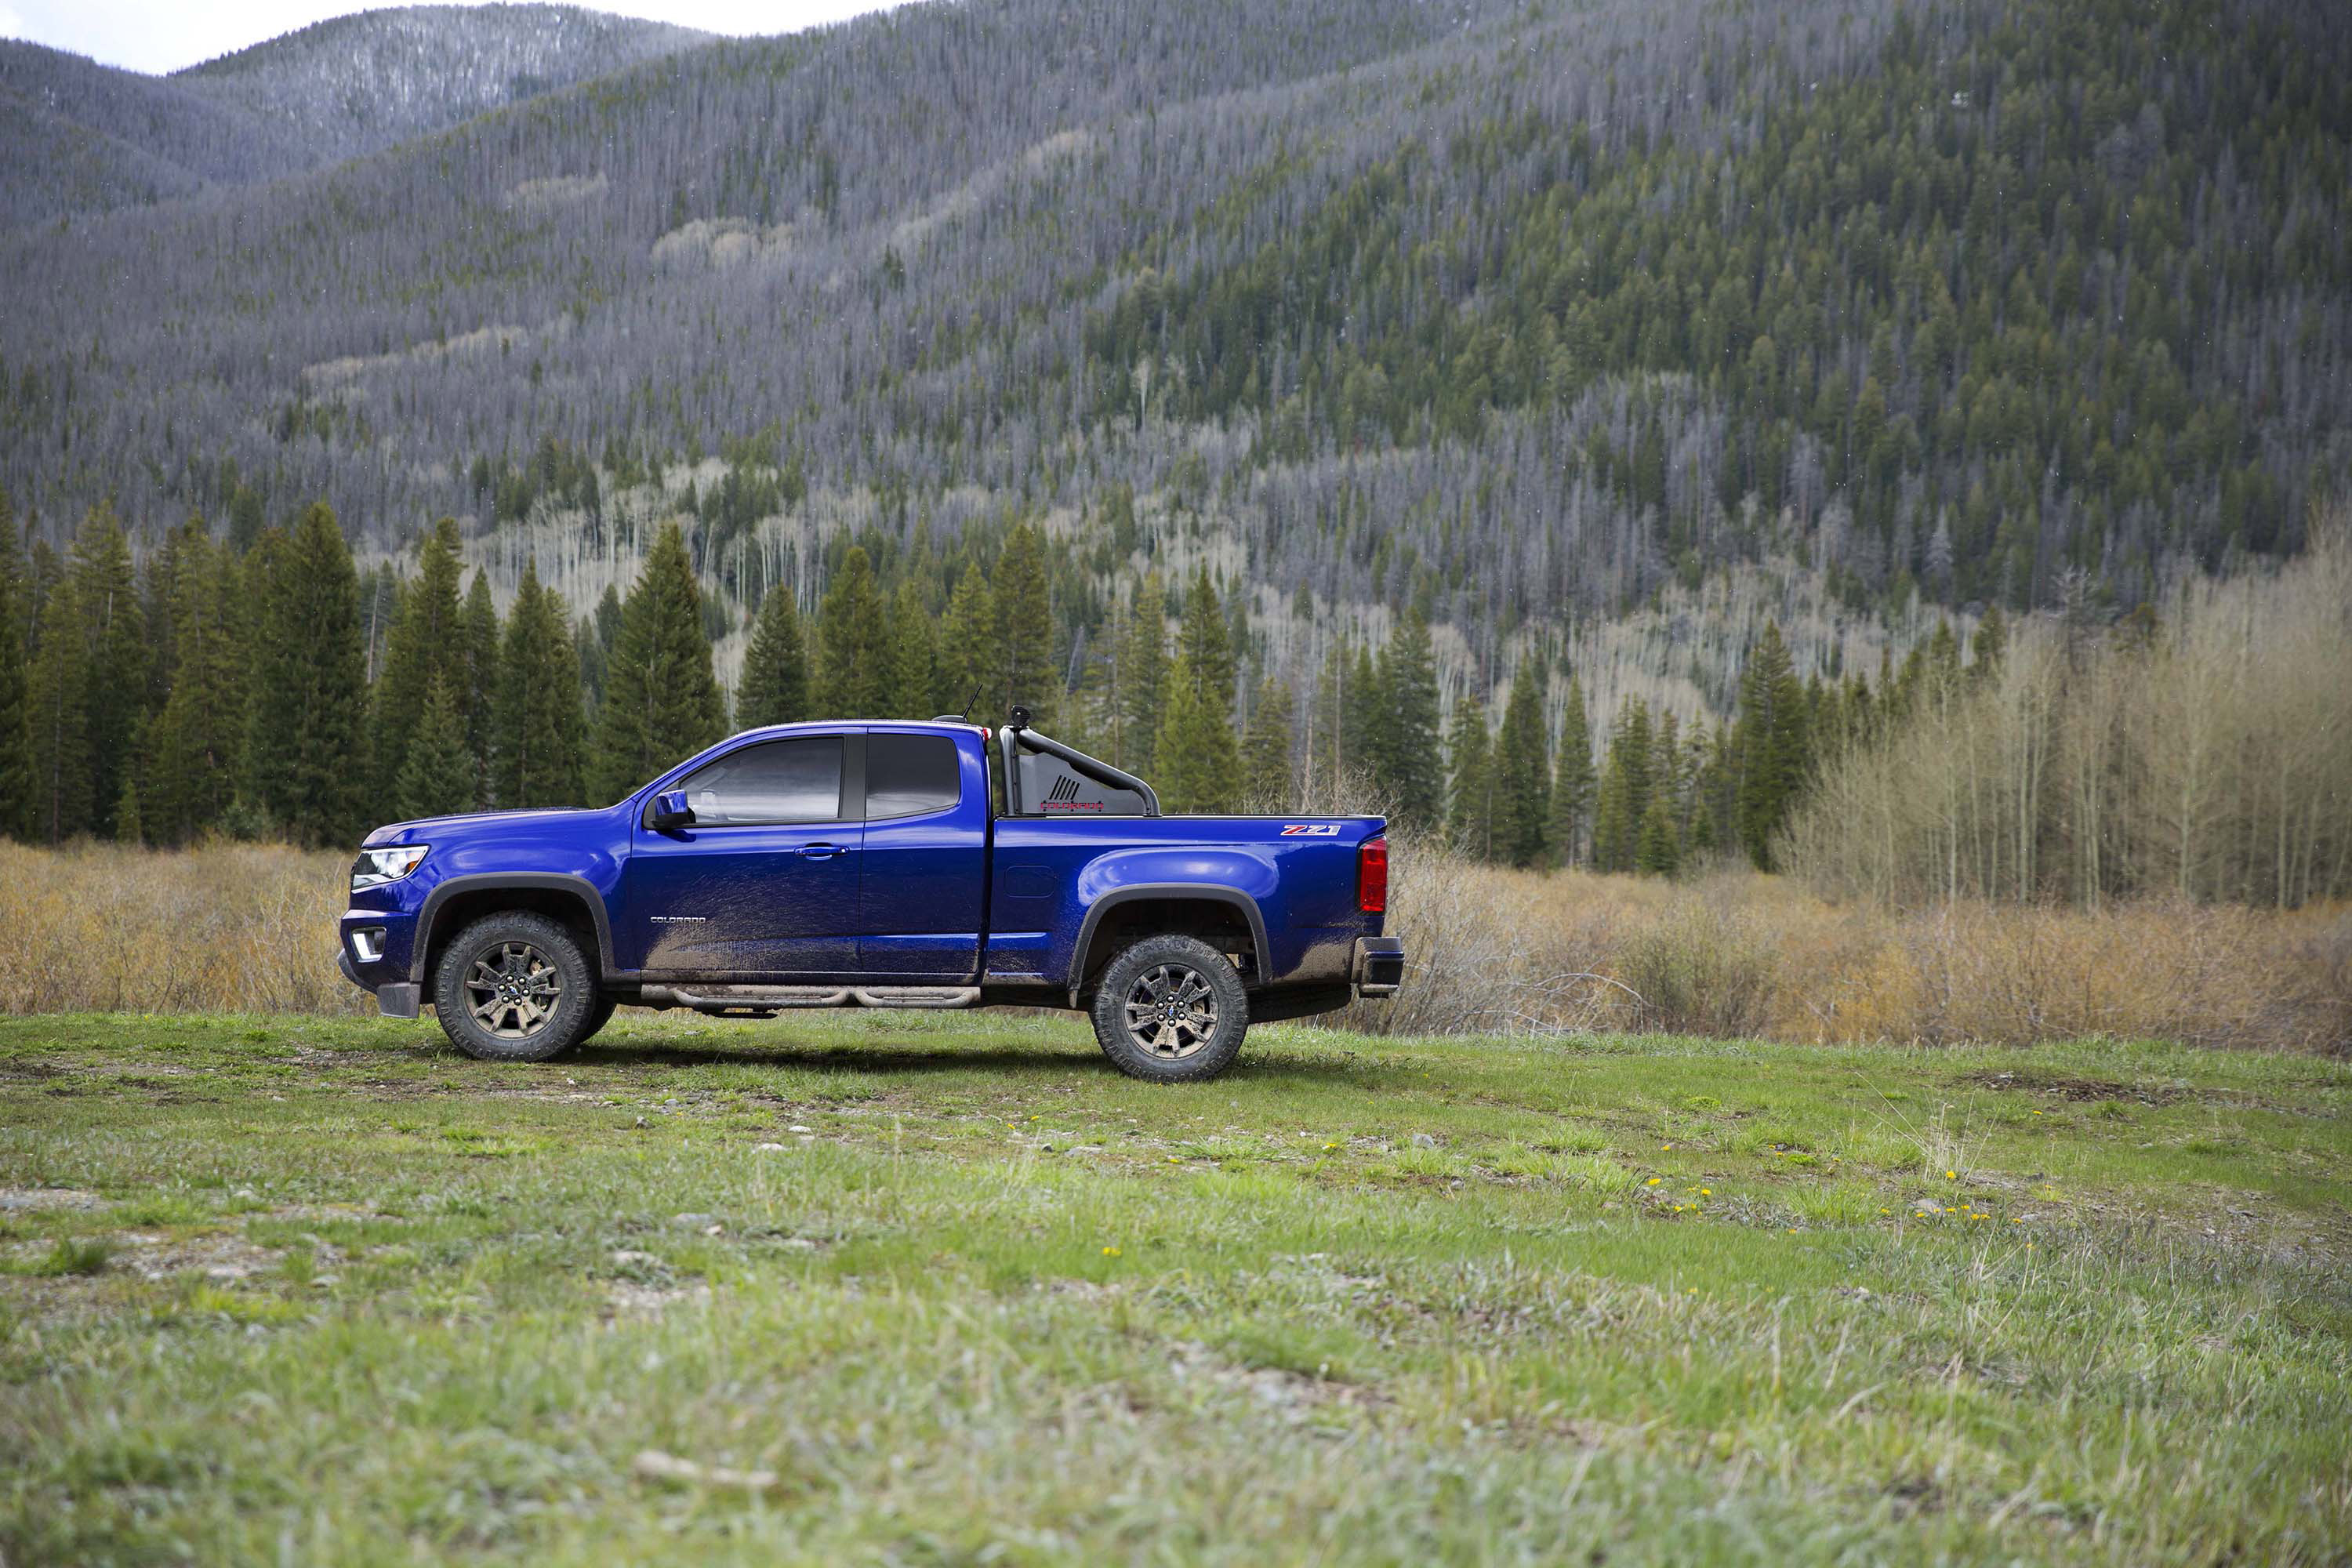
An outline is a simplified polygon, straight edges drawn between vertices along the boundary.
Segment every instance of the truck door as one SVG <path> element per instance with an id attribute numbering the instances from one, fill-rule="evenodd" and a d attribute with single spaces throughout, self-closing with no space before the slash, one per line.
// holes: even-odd
<path id="1" fill-rule="evenodd" d="M 825 980 L 847 976 L 858 969 L 856 917 L 864 826 L 856 819 L 861 791 L 853 774 L 855 736 L 818 734 L 751 743 L 709 762 L 680 783 L 696 820 L 686 827 L 661 833 L 638 821 L 623 880 L 621 909 L 643 971 L 656 977 Z"/>
<path id="2" fill-rule="evenodd" d="M 891 731 L 877 727 L 865 735 L 865 826 L 858 967 L 870 977 L 905 984 L 963 982 L 976 976 L 983 920 L 988 795 L 983 750 L 940 732 Z"/>

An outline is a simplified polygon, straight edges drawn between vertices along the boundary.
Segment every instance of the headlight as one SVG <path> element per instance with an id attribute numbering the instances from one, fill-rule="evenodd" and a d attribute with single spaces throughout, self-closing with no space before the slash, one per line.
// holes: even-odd
<path id="1" fill-rule="evenodd" d="M 428 846 L 416 845 L 362 849 L 352 867 L 351 889 L 354 892 L 396 881 L 409 875 L 426 855 Z"/>

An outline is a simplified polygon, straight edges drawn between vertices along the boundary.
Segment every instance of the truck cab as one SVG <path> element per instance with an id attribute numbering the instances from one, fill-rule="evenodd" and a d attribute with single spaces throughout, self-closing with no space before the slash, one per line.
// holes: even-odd
<path id="1" fill-rule="evenodd" d="M 814 722 L 747 731 L 684 761 L 609 808 L 479 814 L 390 825 L 369 835 L 352 868 L 351 907 L 341 920 L 338 964 L 389 1016 L 415 1017 L 426 1005 L 458 1048 L 484 1059 L 545 1060 L 588 1039 L 624 1004 L 757 1018 L 800 1007 L 1034 1005 L 1087 1011 L 1112 1063 L 1135 1076 L 1170 1082 L 1213 1076 L 1234 1059 L 1250 1022 L 1307 1016 L 1393 994 L 1402 980 L 1402 944 L 1386 934 L 1386 840 L 1378 816 L 1165 816 L 1147 783 L 1035 732 L 1019 710 L 1003 731 L 956 721 Z"/>

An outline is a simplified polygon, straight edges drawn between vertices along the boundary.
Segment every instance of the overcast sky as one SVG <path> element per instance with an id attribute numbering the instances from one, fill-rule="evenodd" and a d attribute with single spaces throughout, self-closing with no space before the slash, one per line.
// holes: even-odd
<path id="1" fill-rule="evenodd" d="M 200 62 L 335 16 L 378 7 L 326 0 L 0 0 L 0 37 L 26 38 L 114 65 L 157 74 Z M 591 4 L 588 8 L 671 22 L 714 32 L 740 35 L 790 31 L 878 9 L 898 0 L 622 0 Z"/>

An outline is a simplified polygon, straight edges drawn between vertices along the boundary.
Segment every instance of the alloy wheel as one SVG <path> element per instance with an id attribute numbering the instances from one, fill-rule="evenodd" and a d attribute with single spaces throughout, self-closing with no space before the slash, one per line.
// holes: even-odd
<path id="1" fill-rule="evenodd" d="M 528 942 L 510 940 L 491 944 L 475 957 L 464 985 L 474 1021 L 488 1033 L 500 1039 L 521 1040 L 534 1037 L 552 1020 L 561 1004 L 562 984 L 561 973 L 546 954 Z"/>
<path id="2" fill-rule="evenodd" d="M 1188 1058 L 1202 1050 L 1216 1032 L 1218 1016 L 1214 990 L 1205 976 L 1183 963 L 1160 963 L 1139 973 L 1130 988 L 1124 1005 L 1126 1027 L 1138 1048 L 1168 1061 Z"/>

